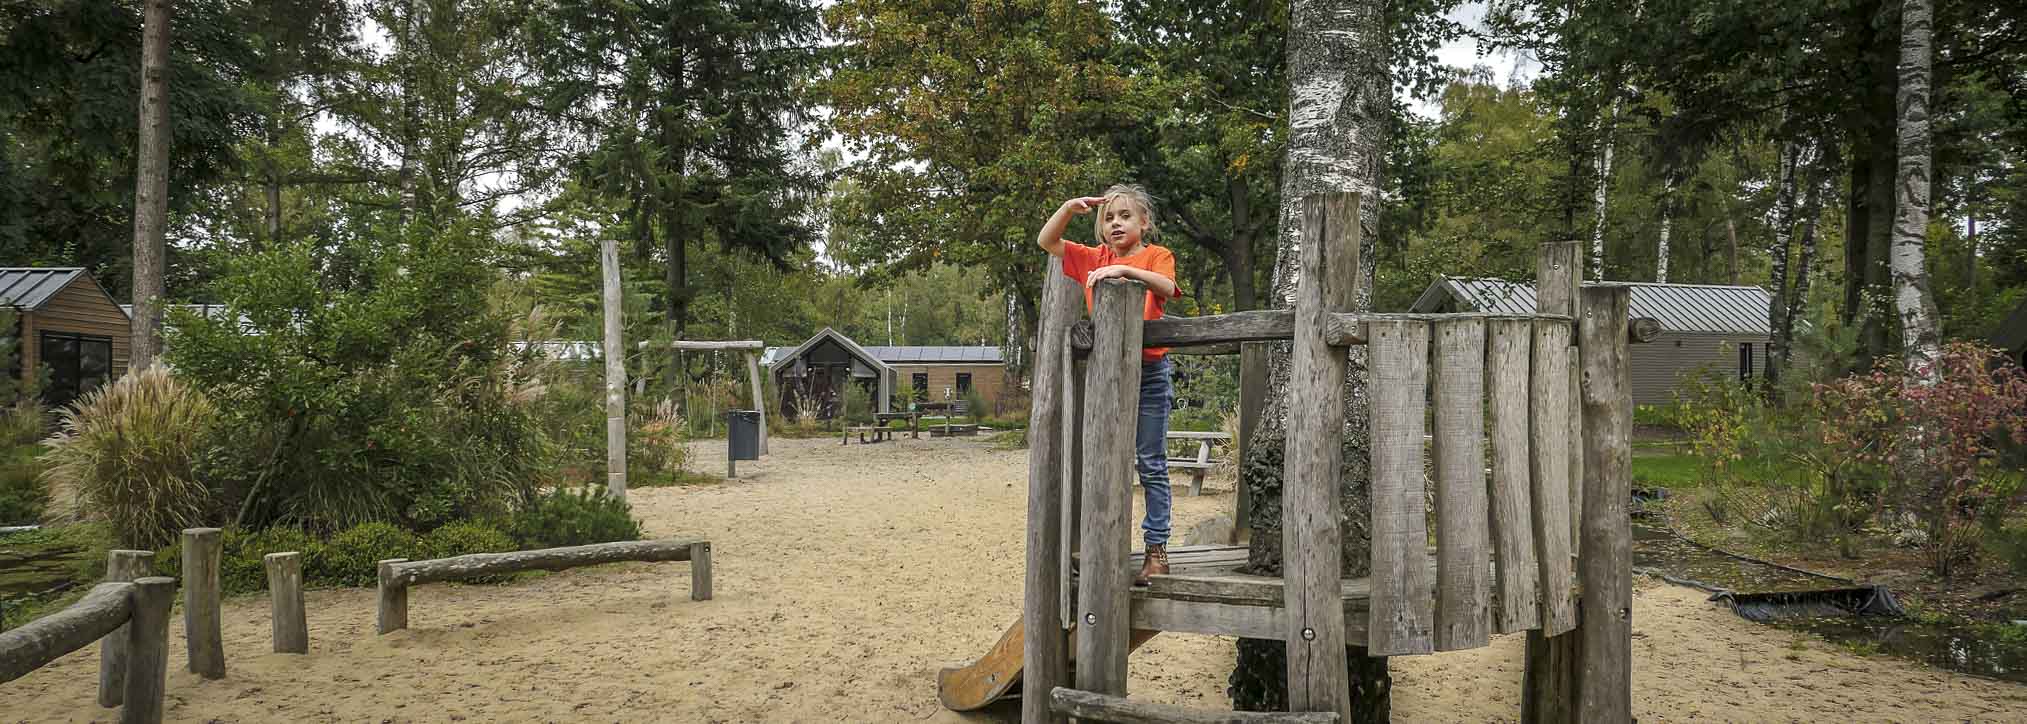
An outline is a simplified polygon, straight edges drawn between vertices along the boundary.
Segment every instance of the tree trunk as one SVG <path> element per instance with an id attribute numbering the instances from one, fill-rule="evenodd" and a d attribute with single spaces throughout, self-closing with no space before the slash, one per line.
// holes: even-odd
<path id="1" fill-rule="evenodd" d="M 1622 99 L 1615 98 L 1602 131 L 1603 137 L 1596 167 L 1597 175 L 1593 198 L 1595 220 L 1592 236 L 1590 268 L 1595 280 L 1604 280 L 1605 232 L 1607 217 L 1608 183 L 1613 163 L 1616 137 L 1615 130 Z"/>
<path id="2" fill-rule="evenodd" d="M 1281 188 L 1279 235 L 1270 303 L 1277 308 L 1290 308 L 1300 274 L 1302 201 L 1307 195 L 1335 191 L 1361 192 L 1361 267 L 1356 309 L 1369 309 L 1379 199 L 1378 188 L 1391 91 L 1381 2 L 1373 0 L 1327 3 L 1316 0 L 1296 0 L 1291 9 L 1288 47 L 1291 135 Z M 1249 571 L 1278 575 L 1282 565 L 1282 492 L 1291 363 L 1288 343 L 1271 345 L 1265 407 L 1245 453 L 1241 475 L 1252 502 Z M 1368 573 L 1370 551 L 1367 404 L 1364 349 L 1355 347 L 1346 381 L 1343 462 L 1340 481 L 1343 574 L 1362 577 Z M 1229 691 L 1236 709 L 1256 712 L 1286 709 L 1286 649 L 1280 640 L 1240 639 Z M 1391 682 L 1385 657 L 1367 657 L 1364 647 L 1353 646 L 1347 651 L 1350 697 L 1355 721 L 1385 722 L 1389 719 Z"/>
<path id="3" fill-rule="evenodd" d="M 1786 302 L 1787 308 L 1782 327 L 1775 329 L 1782 358 L 1776 363 L 1785 370 L 1793 349 L 1795 321 L 1802 313 L 1808 300 L 1817 247 L 1817 226 L 1822 213 L 1822 197 L 1824 189 L 1837 164 L 1835 146 L 1826 146 L 1820 149 L 1819 155 L 1806 178 L 1807 186 L 1801 213 L 1803 226 L 1800 233 L 1801 257 L 1793 276 L 1793 288 Z"/>
<path id="4" fill-rule="evenodd" d="M 1661 201 L 1656 263 L 1655 282 L 1663 284 L 1668 283 L 1669 263 L 1672 223 L 1675 210 L 1675 199 L 1678 182 L 1677 173 L 1671 170 L 1665 173 L 1663 193 Z"/>
<path id="5" fill-rule="evenodd" d="M 132 258 L 133 266 L 130 371 L 140 371 L 150 367 L 162 351 L 161 332 L 163 316 L 168 159 L 170 138 L 168 80 L 172 7 L 170 0 L 147 0 L 145 7 L 140 99 L 137 177 Z"/>
<path id="6" fill-rule="evenodd" d="M 1933 384 L 1937 378 L 1932 363 L 1940 353 L 1935 309 L 1924 259 L 1930 200 L 1931 143 L 1929 106 L 1933 47 L 1931 40 L 1933 0 L 1903 0 L 1897 104 L 1897 168 L 1895 214 L 1891 252 L 1891 273 L 1896 311 L 1901 326 L 1903 361 L 1909 383 Z"/>
<path id="7" fill-rule="evenodd" d="M 1776 332 L 1768 353 L 1765 393 L 1771 398 L 1777 399 L 1779 379 L 1787 356 L 1786 343 L 1780 332 L 1787 328 L 1791 287 L 1788 275 L 1795 217 L 1795 193 L 1801 149 L 1793 140 L 1783 144 L 1779 161 L 1779 174 L 1773 226 L 1774 243 L 1769 255 L 1773 290 L 1769 311 L 1769 329 Z"/>
<path id="8" fill-rule="evenodd" d="M 605 371 L 605 395 L 607 443 L 607 474 L 609 491 L 615 499 L 626 501 L 628 483 L 627 474 L 627 457 L 625 348 L 622 336 L 623 324 L 622 292 L 617 239 L 607 235 L 599 241 L 602 280 L 603 336 L 602 348 Z"/>

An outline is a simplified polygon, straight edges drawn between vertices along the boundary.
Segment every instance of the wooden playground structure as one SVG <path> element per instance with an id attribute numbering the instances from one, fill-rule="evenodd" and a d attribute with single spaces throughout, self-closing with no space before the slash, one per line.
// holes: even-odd
<path id="1" fill-rule="evenodd" d="M 1095 289 L 1087 360 L 1074 329 L 1080 293 L 1052 262 L 1046 277 L 1031 417 L 1025 600 L 1021 621 L 978 664 L 944 673 L 939 697 L 951 708 L 974 708 L 1021 687 L 1023 722 L 1062 721 L 1066 716 L 1109 721 L 1338 721 L 1351 717 L 1346 645 L 1362 645 L 1374 656 L 1425 654 L 1485 646 L 1491 633 L 1528 632 L 1523 721 L 1630 721 L 1631 546 L 1627 290 L 1610 285 L 1582 286 L 1575 242 L 1543 244 L 1538 263 L 1539 312 L 1531 315 L 1350 313 L 1360 263 L 1356 194 L 1333 194 L 1305 199 L 1301 277 L 1294 309 L 1141 322 L 1141 284 L 1109 279 Z M 1143 588 L 1130 587 L 1139 556 L 1129 554 L 1136 383 L 1141 348 L 1292 340 L 1285 462 L 1283 571 L 1279 577 L 1243 573 L 1245 546 L 1171 548 L 1172 571 Z M 1287 641 L 1289 713 L 1233 714 L 1157 706 L 1127 699 L 1127 655 L 1162 630 Z M 1348 350 L 1368 346 L 1370 365 L 1371 575 L 1342 576 L 1339 485 Z"/>

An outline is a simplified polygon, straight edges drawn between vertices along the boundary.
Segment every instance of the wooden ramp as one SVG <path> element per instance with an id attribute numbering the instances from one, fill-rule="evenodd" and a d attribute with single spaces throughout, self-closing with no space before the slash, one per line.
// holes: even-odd
<path id="1" fill-rule="evenodd" d="M 967 666 L 942 669 L 938 675 L 938 699 L 945 708 L 955 711 L 971 711 L 983 708 L 997 701 L 1019 695 L 1023 669 L 1024 627 L 1017 619 L 986 654 Z M 1136 649 L 1160 632 L 1136 630 L 1131 638 L 1130 649 Z M 1074 628 L 1070 634 L 1074 640 Z"/>

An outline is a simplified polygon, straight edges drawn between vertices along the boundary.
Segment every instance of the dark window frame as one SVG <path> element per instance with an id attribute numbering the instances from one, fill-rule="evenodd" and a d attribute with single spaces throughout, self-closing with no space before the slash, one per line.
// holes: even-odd
<path id="1" fill-rule="evenodd" d="M 37 330 L 38 367 L 49 369 L 49 385 L 41 391 L 45 403 L 52 407 L 67 405 L 111 382 L 113 369 L 112 338 L 67 331 Z M 87 345 L 104 347 L 103 368 L 97 377 L 86 378 L 84 366 Z M 75 343 L 75 350 L 67 361 L 70 370 L 58 370 L 55 364 L 60 359 L 52 353 L 52 342 L 59 344 L 67 341 Z"/>
<path id="2" fill-rule="evenodd" d="M 1741 342 L 1739 348 L 1739 365 L 1738 372 L 1740 380 L 1749 380 L 1754 378 L 1755 373 L 1754 346 L 1752 342 Z"/>
<path id="3" fill-rule="evenodd" d="M 955 373 L 955 380 L 954 387 L 957 394 L 961 395 L 972 390 L 972 378 L 971 373 L 965 372 Z"/>
<path id="4" fill-rule="evenodd" d="M 915 373 L 911 373 L 911 389 L 921 397 L 926 399 L 928 393 L 929 375 L 926 373 L 919 372 Z"/>

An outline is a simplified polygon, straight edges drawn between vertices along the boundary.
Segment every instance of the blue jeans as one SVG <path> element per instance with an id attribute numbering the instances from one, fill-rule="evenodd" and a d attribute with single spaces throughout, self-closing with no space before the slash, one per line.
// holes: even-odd
<path id="1" fill-rule="evenodd" d="M 1150 546 L 1165 545 L 1170 537 L 1171 513 L 1171 493 L 1166 454 L 1166 441 L 1169 414 L 1173 403 L 1172 366 L 1165 357 L 1161 360 L 1142 364 L 1136 433 L 1136 469 L 1144 493 L 1145 515 L 1142 525 L 1144 543 Z"/>

